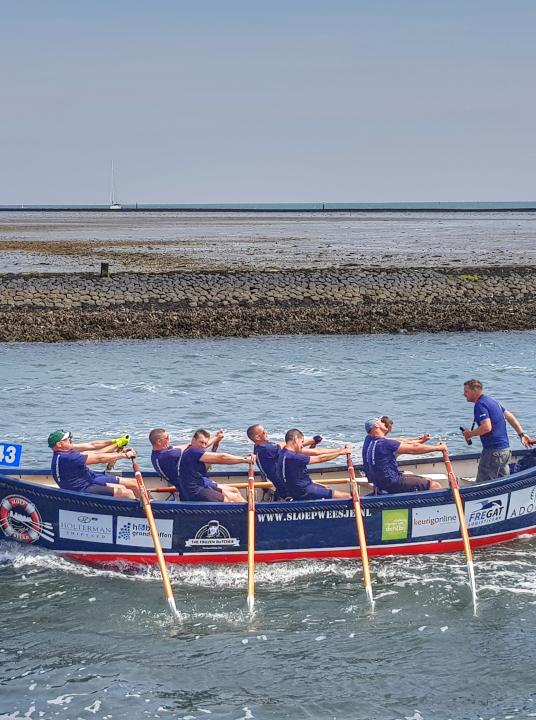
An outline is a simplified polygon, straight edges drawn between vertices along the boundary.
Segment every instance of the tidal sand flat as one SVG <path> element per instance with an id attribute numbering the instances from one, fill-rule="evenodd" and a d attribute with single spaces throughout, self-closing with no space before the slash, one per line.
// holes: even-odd
<path id="1" fill-rule="evenodd" d="M 440 212 L 391 212 L 282 213 L 138 212 L 105 213 L 101 212 L 0 212 L 0 249 L 4 259 L 2 272 L 95 272 L 101 262 L 108 262 L 115 272 L 128 271 L 162 272 L 178 270 L 272 270 L 334 268 L 352 266 L 405 267 L 534 265 L 536 261 L 536 212 Z"/>

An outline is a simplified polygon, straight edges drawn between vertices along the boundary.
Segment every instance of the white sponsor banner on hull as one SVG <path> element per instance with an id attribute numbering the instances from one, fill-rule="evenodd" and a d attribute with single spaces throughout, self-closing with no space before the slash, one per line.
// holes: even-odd
<path id="1" fill-rule="evenodd" d="M 116 544 L 121 545 L 153 548 L 153 543 L 148 522 L 144 519 L 140 518 L 119 516 L 117 520 Z M 173 520 L 165 519 L 157 519 L 155 521 L 162 548 L 167 549 L 171 549 L 172 545 L 173 525 Z"/>
<path id="2" fill-rule="evenodd" d="M 513 491 L 510 495 L 510 503 L 508 511 L 508 518 L 514 518 L 536 512 L 536 487 L 531 487 L 520 490 Z"/>
<path id="3" fill-rule="evenodd" d="M 455 505 L 452 504 L 412 509 L 412 537 L 422 537 L 455 532 L 459 531 L 459 522 Z M 465 506 L 465 514 L 467 525 L 469 529 L 502 521 L 506 519 L 506 510 L 508 506 L 508 494 L 503 494 L 482 500 L 468 501 Z M 516 517 L 512 512 L 523 513 L 531 512 L 536 510 L 536 488 L 530 490 L 535 496 L 531 499 L 525 490 L 513 493 L 512 497 L 518 493 L 520 494 L 513 511 L 511 502 L 508 517 Z M 525 509 L 532 505 L 533 509 Z M 518 510 L 514 509 L 519 506 Z"/>
<path id="4" fill-rule="evenodd" d="M 88 542 L 111 544 L 113 543 L 113 519 L 111 515 L 105 515 L 99 514 L 68 511 L 59 509 L 59 534 L 60 538 Z"/>
<path id="5" fill-rule="evenodd" d="M 465 506 L 465 513 L 467 524 L 469 529 L 500 522 L 506 519 L 506 514 L 508 503 L 508 494 L 503 494 L 480 500 L 468 501 Z"/>
<path id="6" fill-rule="evenodd" d="M 459 528 L 459 521 L 454 503 L 446 505 L 418 508 L 412 508 L 412 537 L 421 537 L 456 532 Z"/>
<path id="7" fill-rule="evenodd" d="M 185 547 L 238 547 L 240 543 L 238 538 L 231 537 L 229 530 L 218 521 L 213 519 L 199 529 L 196 533 L 195 537 L 185 541 Z"/>

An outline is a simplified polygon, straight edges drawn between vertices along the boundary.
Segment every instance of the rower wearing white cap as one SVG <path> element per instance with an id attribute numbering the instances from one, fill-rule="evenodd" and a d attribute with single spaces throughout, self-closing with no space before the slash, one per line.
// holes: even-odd
<path id="1" fill-rule="evenodd" d="M 369 419 L 365 423 L 365 429 L 367 433 L 363 447 L 363 462 L 364 470 L 368 480 L 382 493 L 397 493 L 441 489 L 440 483 L 422 476 L 400 471 L 397 464 L 397 456 L 403 454 L 413 454 L 418 455 L 436 452 L 442 452 L 448 448 L 443 442 L 433 445 L 411 441 L 389 439 L 385 437 L 388 431 L 387 427 L 382 421 L 381 417 Z"/>

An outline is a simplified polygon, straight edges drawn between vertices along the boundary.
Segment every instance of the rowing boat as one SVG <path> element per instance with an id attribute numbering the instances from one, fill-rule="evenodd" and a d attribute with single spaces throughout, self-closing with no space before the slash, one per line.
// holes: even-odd
<path id="1" fill-rule="evenodd" d="M 64 491 L 56 487 L 48 470 L 0 470 L 0 539 L 47 549 L 87 564 L 123 566 L 156 563 L 156 558 L 146 517 L 138 501 Z M 365 478 L 359 479 L 369 556 L 454 552 L 463 550 L 458 518 L 442 461 L 428 457 L 399 462 L 403 469 L 439 479 L 445 487 L 439 491 L 390 495 L 374 495 Z M 255 562 L 272 562 L 314 558 L 352 558 L 361 555 L 357 545 L 354 513 L 351 499 L 298 502 L 262 502 L 262 493 L 267 484 L 256 475 L 256 527 Z M 247 562 L 247 504 L 175 502 L 169 494 L 154 492 L 163 481 L 154 473 L 147 472 L 144 476 L 147 487 L 153 494 L 152 507 L 166 561 L 180 564 Z M 536 533 L 536 468 L 531 468 L 502 479 L 478 485 L 474 483 L 478 453 L 453 456 L 452 463 L 459 480 L 472 547 L 481 547 L 509 541 Z M 317 469 L 311 473 L 315 481 L 343 487 L 348 480 L 345 467 L 336 465 Z M 218 482 L 246 486 L 244 474 L 215 472 L 210 475 Z"/>

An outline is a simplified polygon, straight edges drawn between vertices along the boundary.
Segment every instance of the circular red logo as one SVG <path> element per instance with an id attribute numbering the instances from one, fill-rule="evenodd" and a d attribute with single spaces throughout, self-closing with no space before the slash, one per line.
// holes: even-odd
<path id="1" fill-rule="evenodd" d="M 23 543 L 30 543 L 34 542 L 40 538 L 42 534 L 42 519 L 34 504 L 25 497 L 14 495 L 3 498 L 0 504 L 0 526 L 7 537 Z"/>

